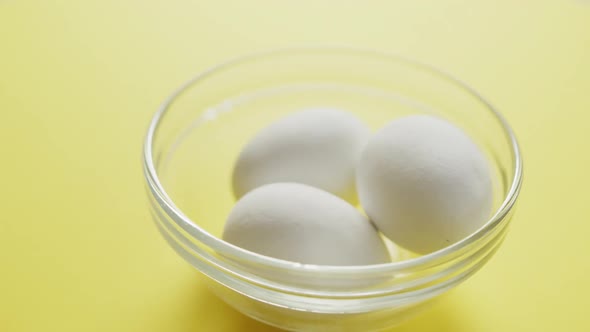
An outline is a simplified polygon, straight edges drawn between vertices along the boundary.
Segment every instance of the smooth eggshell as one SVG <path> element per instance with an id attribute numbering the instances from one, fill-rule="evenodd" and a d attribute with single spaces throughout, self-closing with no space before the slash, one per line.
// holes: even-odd
<path id="1" fill-rule="evenodd" d="M 377 264 L 390 262 L 389 254 L 375 227 L 357 210 L 347 202 L 325 191 L 306 185 L 294 183 L 275 183 L 256 188 L 244 196 L 236 203 L 227 220 L 223 235 L 224 240 L 242 248 L 264 255 L 284 260 L 307 264 L 343 266 Z"/>
<path id="2" fill-rule="evenodd" d="M 363 152 L 357 171 L 357 185 L 361 203 L 367 214 L 383 234 L 399 245 L 417 253 L 427 253 L 443 248 L 473 233 L 489 219 L 492 202 L 491 172 L 487 159 L 472 140 L 459 128 L 440 118 L 424 115 L 418 115 L 401 118 L 392 122 L 383 128 L 370 139 Z"/>
<path id="3" fill-rule="evenodd" d="M 233 175 L 233 187 L 235 195 L 239 198 L 251 190 L 262 185 L 277 182 L 294 182 L 310 185 L 325 190 L 351 202 L 357 202 L 355 186 L 355 170 L 360 154 L 370 135 L 370 130 L 359 120 L 351 114 L 333 109 L 310 109 L 294 113 L 278 120 L 263 129 L 247 143 L 241 152 L 235 165 Z"/>

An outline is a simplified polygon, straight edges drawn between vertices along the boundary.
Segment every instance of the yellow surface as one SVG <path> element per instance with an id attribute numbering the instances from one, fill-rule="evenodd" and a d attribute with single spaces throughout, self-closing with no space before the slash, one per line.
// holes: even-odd
<path id="1" fill-rule="evenodd" d="M 250 51 L 299 43 L 336 42 L 400 52 L 446 69 L 471 83 L 505 113 L 520 139 L 525 159 L 525 183 L 512 229 L 502 249 L 485 268 L 459 288 L 444 296 L 430 311 L 394 331 L 590 331 L 590 34 L 590 2 L 581 0 L 529 1 L 351 1 L 345 0 L 257 1 L 60 1 L 0 0 L 0 263 L 0 331 L 274 331 L 239 314 L 212 296 L 204 287 L 200 276 L 167 247 L 150 220 L 144 197 L 139 151 L 148 120 L 164 97 L 188 77 L 221 60 Z"/>

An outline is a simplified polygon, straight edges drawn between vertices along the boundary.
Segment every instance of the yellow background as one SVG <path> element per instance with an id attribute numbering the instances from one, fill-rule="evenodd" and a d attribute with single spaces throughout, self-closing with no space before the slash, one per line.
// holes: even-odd
<path id="1" fill-rule="evenodd" d="M 437 302 L 430 311 L 392 331 L 590 331 L 590 8 L 590 0 L 530 1 L 384 1 L 278 0 L 124 1 L 0 0 L 0 295 L 0 331 L 274 331 L 233 311 L 206 290 L 198 273 L 169 249 L 150 220 L 144 197 L 140 159 L 141 142 L 149 119 L 160 103 L 179 84 L 210 65 L 242 53 L 285 45 L 325 42 L 350 44 L 399 52 L 446 69 L 475 86 L 505 114 L 520 138 L 525 160 L 525 183 L 512 229 L 502 249 L 481 272 Z"/>

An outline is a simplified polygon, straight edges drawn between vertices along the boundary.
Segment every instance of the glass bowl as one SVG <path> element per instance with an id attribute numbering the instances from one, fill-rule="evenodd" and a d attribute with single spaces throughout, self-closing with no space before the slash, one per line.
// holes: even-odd
<path id="1" fill-rule="evenodd" d="M 224 301 L 246 315 L 274 326 L 293 331 L 372 331 L 390 327 L 408 318 L 430 300 L 461 283 L 483 266 L 499 247 L 506 234 L 522 181 L 522 163 L 517 142 L 508 124 L 493 106 L 466 84 L 435 68 L 403 57 L 374 51 L 337 47 L 310 47 L 276 50 L 243 56 L 208 69 L 183 85 L 166 100 L 151 122 L 144 145 L 144 170 L 153 216 L 158 228 L 171 247 L 190 264 L 206 275 L 211 289 Z M 278 118 L 304 108 L 322 106 L 343 109 L 356 115 L 375 130 L 397 117 L 410 114 L 433 114 L 443 117 L 464 129 L 487 155 L 495 175 L 493 216 L 475 233 L 441 250 L 420 257 L 387 242 L 394 261 L 387 264 L 349 267 L 308 265 L 274 259 L 238 248 L 220 239 L 226 217 L 235 202 L 231 188 L 231 170 L 243 144 L 259 130 Z"/>

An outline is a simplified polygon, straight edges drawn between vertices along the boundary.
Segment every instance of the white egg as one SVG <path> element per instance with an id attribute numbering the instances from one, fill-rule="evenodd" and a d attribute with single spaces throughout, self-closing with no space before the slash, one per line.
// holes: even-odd
<path id="1" fill-rule="evenodd" d="M 361 203 L 367 214 L 383 234 L 401 246 L 417 253 L 428 253 L 445 247 L 471 234 L 484 224 L 490 216 L 492 203 L 492 191 L 491 172 L 487 159 L 472 140 L 459 128 L 440 118 L 423 115 L 405 117 L 394 121 L 383 128 L 371 138 L 363 152 L 357 171 L 357 185 Z"/>
<path id="2" fill-rule="evenodd" d="M 388 252 L 376 229 L 367 218 L 347 202 L 325 191 L 306 185 L 294 183 L 276 183 L 262 186 L 251 191 L 238 201 L 229 215 L 223 234 L 224 240 L 242 248 L 264 255 L 289 261 L 307 264 L 349 266 L 385 263 L 390 261 Z"/>
<path id="3" fill-rule="evenodd" d="M 355 177 L 355 170 L 360 154 L 370 135 L 370 130 L 354 116 L 346 112 L 332 109 L 309 109 L 292 114 L 278 120 L 262 130 L 248 142 L 241 152 L 235 166 L 233 176 L 233 186 L 235 195 L 239 198 L 251 190 L 262 185 L 277 182 L 293 182 L 307 184 L 327 191 L 351 202 L 356 202 Z"/>

